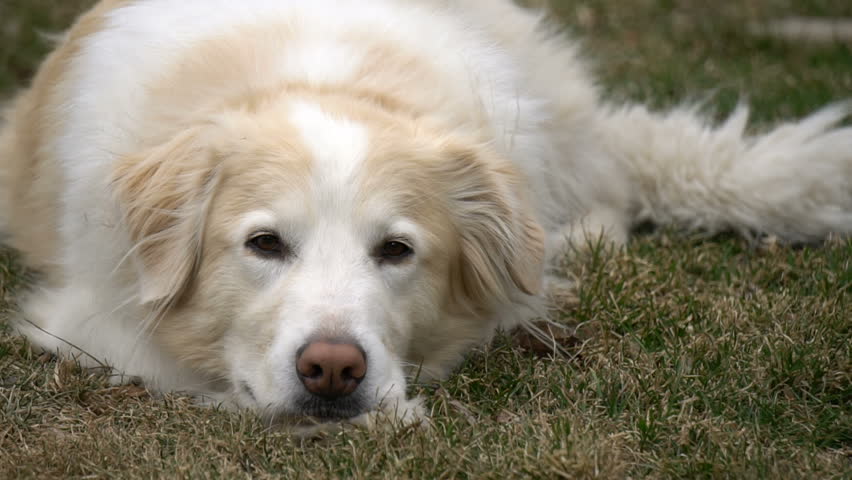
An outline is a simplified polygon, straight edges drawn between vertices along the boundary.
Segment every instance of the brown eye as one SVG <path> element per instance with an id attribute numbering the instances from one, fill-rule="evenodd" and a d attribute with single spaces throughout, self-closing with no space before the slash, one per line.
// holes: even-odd
<path id="1" fill-rule="evenodd" d="M 273 234 L 261 234 L 253 237 L 247 242 L 247 246 L 260 255 L 269 256 L 284 256 L 287 252 L 287 248 L 278 236 Z"/>
<path id="2" fill-rule="evenodd" d="M 407 257 L 413 253 L 413 250 L 407 244 L 397 241 L 388 241 L 382 245 L 379 254 L 382 259 L 393 261 L 397 261 Z"/>

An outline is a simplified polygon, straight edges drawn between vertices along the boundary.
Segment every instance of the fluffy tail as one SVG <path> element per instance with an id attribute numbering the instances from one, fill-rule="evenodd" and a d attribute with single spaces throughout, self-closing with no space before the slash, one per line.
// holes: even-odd
<path id="1" fill-rule="evenodd" d="M 852 127 L 842 125 L 852 112 L 852 102 L 828 107 L 800 121 L 780 125 L 765 134 L 753 136 L 746 133 L 748 110 L 742 106 L 720 125 L 712 125 L 693 108 L 682 108 L 662 114 L 651 112 L 640 106 L 630 106 L 609 112 L 605 121 L 610 148 L 625 164 L 635 190 L 632 195 L 638 210 L 638 221 L 649 221 L 663 225 L 671 224 L 692 230 L 711 231 L 734 230 L 748 236 L 755 233 L 775 235 L 782 241 L 790 243 L 810 242 L 822 239 L 831 233 L 852 235 Z"/>

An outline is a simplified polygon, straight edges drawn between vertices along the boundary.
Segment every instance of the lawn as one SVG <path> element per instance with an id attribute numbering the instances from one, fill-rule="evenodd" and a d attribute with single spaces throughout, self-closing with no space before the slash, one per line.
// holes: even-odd
<path id="1" fill-rule="evenodd" d="M 352 430 L 305 442 L 267 429 L 254 416 L 197 407 L 182 397 L 151 398 L 141 387 L 110 387 L 101 376 L 79 370 L 74 363 L 36 356 L 3 326 L 13 294 L 27 281 L 10 252 L 0 254 L 0 380 L 0 478 L 101 477 L 470 478 L 852 478 L 852 240 L 833 240 L 820 247 L 788 248 L 765 242 L 758 245 L 730 236 L 695 238 L 668 232 L 643 233 L 624 252 L 597 248 L 565 266 L 579 280 L 576 294 L 554 307 L 554 318 L 577 330 L 566 356 L 535 355 L 512 336 L 499 337 L 491 348 L 473 353 L 450 379 L 438 385 L 413 385 L 412 393 L 425 396 L 433 418 L 431 428 L 386 428 L 375 431 Z M 584 43 L 610 96 L 620 100 L 640 100 L 664 108 L 686 98 L 702 100 L 720 117 L 744 100 L 753 105 L 757 128 L 852 96 L 852 41 L 823 44 L 755 37 L 748 32 L 752 23 L 794 15 L 852 18 L 852 3 L 835 0 L 701 0 L 573 1 L 552 1 L 554 12 Z M 0 0 L 0 98 L 24 84 L 49 46 L 48 34 L 61 30 L 90 0 Z"/>

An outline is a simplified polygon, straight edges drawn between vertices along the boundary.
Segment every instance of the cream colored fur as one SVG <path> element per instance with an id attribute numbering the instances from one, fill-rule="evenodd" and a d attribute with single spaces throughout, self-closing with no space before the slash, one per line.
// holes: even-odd
<path id="1" fill-rule="evenodd" d="M 299 347 L 316 335 L 344 335 L 360 342 L 370 367 L 352 422 L 370 423 L 376 414 L 408 420 L 422 418 L 422 406 L 405 396 L 406 377 L 444 377 L 472 346 L 488 341 L 496 329 L 524 324 L 541 312 L 549 263 L 563 254 L 568 244 L 602 234 L 622 244 L 635 224 L 648 220 L 692 230 L 772 234 L 787 242 L 816 241 L 831 233 L 852 233 L 852 129 L 840 126 L 851 110 L 843 103 L 757 136 L 747 134 L 745 107 L 717 126 L 689 107 L 655 113 L 640 105 L 605 104 L 571 42 L 553 34 L 539 15 L 502 0 L 242 0 L 119 0 L 103 2 L 79 21 L 8 111 L 0 135 L 0 224 L 6 240 L 43 279 L 21 298 L 21 314 L 15 326 L 40 348 L 78 357 L 85 365 L 112 365 L 118 381 L 140 377 L 153 391 L 186 391 L 215 402 L 258 410 L 269 418 L 301 423 L 305 411 L 292 360 Z M 246 242 L 261 232 L 278 234 L 288 252 L 275 260 L 257 255 Z M 389 240 L 406 242 L 415 253 L 399 262 L 383 260 L 374 252 Z"/>

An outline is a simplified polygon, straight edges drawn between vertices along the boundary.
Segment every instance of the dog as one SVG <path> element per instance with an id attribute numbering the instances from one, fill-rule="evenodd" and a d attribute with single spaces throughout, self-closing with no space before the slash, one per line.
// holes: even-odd
<path id="1" fill-rule="evenodd" d="M 543 15 L 505 0 L 182 0 L 103 0 L 77 21 L 5 113 L 0 142 L 0 223 L 6 242 L 40 278 L 20 299 L 14 327 L 39 349 L 77 358 L 85 367 L 111 366 L 117 382 L 141 380 L 152 392 L 187 391 L 203 401 L 251 410 L 287 426 L 370 424 L 382 415 L 408 423 L 426 418 L 419 399 L 406 397 L 407 380 L 444 378 L 472 347 L 488 342 L 497 330 L 529 325 L 545 310 L 548 291 L 561 283 L 553 266 L 571 248 L 597 236 L 617 245 L 625 243 L 633 226 L 646 222 L 689 230 L 770 235 L 790 244 L 852 233 L 852 129 L 842 126 L 852 107 L 840 103 L 757 136 L 747 133 L 747 107 L 716 125 L 690 105 L 659 113 L 640 105 L 604 102 L 574 43 L 551 29 Z"/>

